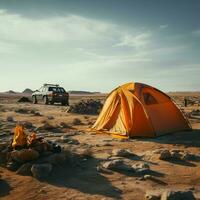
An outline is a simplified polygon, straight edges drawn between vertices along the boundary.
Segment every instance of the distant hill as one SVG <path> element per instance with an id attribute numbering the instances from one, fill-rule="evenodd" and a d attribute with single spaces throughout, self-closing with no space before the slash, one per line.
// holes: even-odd
<path id="1" fill-rule="evenodd" d="M 96 92 L 82 91 L 67 91 L 71 94 L 75 94 L 86 95 L 99 94 L 100 94 L 100 92 Z"/>
<path id="2" fill-rule="evenodd" d="M 33 92 L 31 89 L 27 88 L 21 93 L 32 94 Z"/>
<path id="3" fill-rule="evenodd" d="M 12 90 L 10 90 L 4 93 L 13 94 L 14 94 L 18 93 Z"/>

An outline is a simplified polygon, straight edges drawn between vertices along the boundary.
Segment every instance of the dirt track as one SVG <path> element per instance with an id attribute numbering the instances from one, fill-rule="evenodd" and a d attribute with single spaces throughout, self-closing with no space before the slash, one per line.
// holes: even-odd
<path id="1" fill-rule="evenodd" d="M 189 162 L 185 161 L 160 161 L 156 155 L 152 155 L 152 151 L 165 148 L 170 149 L 177 149 L 187 151 L 191 153 L 200 155 L 200 120 L 196 119 L 191 119 L 191 123 L 194 130 L 189 132 L 176 133 L 153 139 L 131 139 L 126 141 L 114 139 L 108 135 L 96 135 L 90 132 L 84 131 L 90 127 L 92 123 L 96 120 L 97 116 L 70 114 L 65 107 L 57 106 L 34 105 L 27 103 L 16 103 L 17 97 L 13 96 L 9 97 L 2 96 L 0 104 L 0 142 L 9 139 L 9 133 L 15 125 L 17 121 L 27 121 L 32 123 L 34 127 L 41 127 L 45 121 L 55 126 L 63 122 L 67 123 L 72 128 L 63 128 L 61 134 L 57 133 L 42 133 L 47 139 L 55 140 L 62 135 L 66 135 L 78 131 L 78 134 L 69 137 L 78 140 L 80 144 L 71 146 L 77 154 L 84 148 L 90 148 L 93 154 L 93 158 L 81 161 L 80 165 L 76 166 L 72 166 L 66 163 L 66 166 L 57 166 L 46 181 L 41 182 L 31 177 L 26 177 L 17 175 L 13 172 L 0 167 L 0 173 L 1 177 L 0 184 L 0 199 L 4 199 L 8 200 L 15 199 L 36 199 L 41 200 L 48 199 L 130 199 L 139 200 L 143 199 L 146 191 L 151 190 L 159 191 L 169 188 L 179 190 L 189 189 L 193 191 L 198 200 L 200 197 L 200 162 L 194 161 Z M 133 162 L 145 160 L 150 166 L 153 174 L 161 180 L 159 183 L 148 180 L 143 180 L 131 173 L 120 172 L 104 173 L 98 172 L 96 167 L 109 156 L 112 149 L 120 148 L 129 149 L 138 155 L 138 160 L 131 160 Z M 42 116 L 35 116 L 29 113 L 27 114 L 16 113 L 15 110 L 21 107 L 30 110 L 35 110 L 41 113 Z M 200 109 L 197 105 L 184 108 L 187 113 L 194 109 Z M 81 125 L 74 125 L 73 120 L 78 117 L 82 123 Z M 72 97 L 71 103 L 80 100 L 81 96 Z M 8 115 L 14 117 L 14 122 L 7 122 Z M 178 95 L 177 102 L 184 96 Z M 53 116 L 55 119 L 48 119 L 48 116 Z M 101 97 L 94 97 L 103 99 L 102 95 Z"/>

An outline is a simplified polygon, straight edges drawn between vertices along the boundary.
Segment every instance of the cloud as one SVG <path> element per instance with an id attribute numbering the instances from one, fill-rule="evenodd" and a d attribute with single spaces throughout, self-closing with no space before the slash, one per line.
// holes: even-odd
<path id="1" fill-rule="evenodd" d="M 198 30 L 196 30 L 192 32 L 193 35 L 197 37 L 200 37 L 200 29 Z"/>
<path id="2" fill-rule="evenodd" d="M 141 33 L 137 35 L 134 35 L 129 33 L 122 36 L 119 43 L 114 46 L 128 46 L 137 48 L 142 47 L 148 44 L 149 42 L 150 44 L 151 35 L 150 31 L 142 33 Z"/>
<path id="3" fill-rule="evenodd" d="M 95 20 L 87 19 L 79 16 L 73 15 L 68 15 L 61 17 L 55 17 L 43 19 L 32 19 L 23 17 L 17 14 L 10 14 L 4 10 L 0 10 L 0 38 L 6 40 L 19 42 L 43 42 L 41 43 L 50 42 L 81 41 L 88 41 L 86 40 L 93 41 L 99 39 L 106 39 L 106 37 L 109 37 L 109 33 L 115 27 L 110 24 L 105 23 Z M 107 31 L 108 34 L 104 35 Z"/>
<path id="4" fill-rule="evenodd" d="M 168 28 L 168 24 L 164 24 L 159 26 L 160 29 L 164 29 Z"/>
<path id="5" fill-rule="evenodd" d="M 0 66 L 3 79 L 1 80 L 7 84 L 12 80 L 22 84 L 21 76 L 28 82 L 31 77 L 33 83 L 39 83 L 43 81 L 45 75 L 46 81 L 65 82 L 67 87 L 79 89 L 83 87 L 94 90 L 98 90 L 105 85 L 111 89 L 113 82 L 117 84 L 128 81 L 137 79 L 137 81 L 149 81 L 149 84 L 158 77 L 160 72 L 165 72 L 164 68 L 169 68 L 169 65 L 177 59 L 177 55 L 181 54 L 188 50 L 187 44 L 177 39 L 172 41 L 163 39 L 164 34 L 156 30 L 148 30 L 139 26 L 129 27 L 100 20 L 96 20 L 76 15 L 66 15 L 42 18 L 28 18 L 19 14 L 13 14 L 9 13 L 5 10 L 0 10 L 0 54 L 4 58 L 0 60 Z M 9 80 L 6 78 L 9 74 Z M 161 25 L 163 29 L 165 25 Z M 171 68 L 172 73 L 174 69 Z M 97 84 L 90 84 L 94 82 Z"/>

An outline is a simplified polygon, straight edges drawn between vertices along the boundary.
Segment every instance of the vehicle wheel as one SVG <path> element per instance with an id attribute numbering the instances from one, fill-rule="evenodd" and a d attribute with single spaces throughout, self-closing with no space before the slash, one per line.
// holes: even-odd
<path id="1" fill-rule="evenodd" d="M 37 104 L 37 100 L 36 96 L 33 96 L 32 99 L 33 104 Z"/>
<path id="2" fill-rule="evenodd" d="M 66 100 L 65 102 L 64 100 L 62 103 L 61 101 L 62 106 L 66 106 L 67 104 Z"/>
<path id="3" fill-rule="evenodd" d="M 55 103 L 52 101 L 49 103 L 52 105 Z"/>
<path id="4" fill-rule="evenodd" d="M 49 101 L 47 96 L 44 96 L 43 98 L 44 104 L 48 105 L 49 103 Z"/>

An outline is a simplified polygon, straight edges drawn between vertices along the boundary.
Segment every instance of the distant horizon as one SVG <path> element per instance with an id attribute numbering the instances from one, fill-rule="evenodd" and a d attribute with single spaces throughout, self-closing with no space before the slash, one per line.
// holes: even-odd
<path id="1" fill-rule="evenodd" d="M 99 93 L 103 94 L 106 93 L 105 94 L 110 92 L 113 90 L 105 92 L 98 91 L 94 91 L 86 90 L 82 89 L 84 90 L 74 90 L 72 89 L 68 90 L 65 88 L 67 92 L 72 92 L 70 91 L 77 92 L 84 92 L 95 93 Z M 199 93 L 200 91 L 200 90 L 196 90 L 186 91 L 187 90 L 183 91 L 177 91 L 174 90 L 170 91 L 163 91 L 166 93 L 170 93 L 170 92 L 174 93 L 175 92 L 180 93 L 184 92 L 182 93 L 191 93 L 195 92 Z M 16 91 L 12 89 L 5 91 L 0 91 L 0 93 L 7 93 L 11 91 L 15 92 L 16 93 L 24 93 L 22 92 L 26 89 L 31 89 L 33 91 L 38 90 L 36 89 L 34 90 L 30 88 L 25 88 L 24 90 L 20 91 Z M 161 90 L 158 88 L 157 88 L 157 89 Z M 115 89 L 114 87 L 113 89 Z"/>

